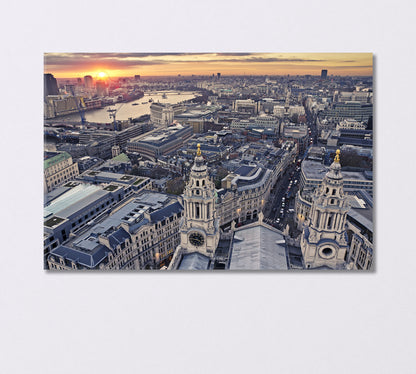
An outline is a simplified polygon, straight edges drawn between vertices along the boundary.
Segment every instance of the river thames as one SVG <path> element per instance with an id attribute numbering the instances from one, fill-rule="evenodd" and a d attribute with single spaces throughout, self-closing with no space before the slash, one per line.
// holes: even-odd
<path id="1" fill-rule="evenodd" d="M 112 122 L 109 116 L 108 109 L 116 109 L 116 120 L 127 120 L 130 118 L 136 118 L 150 113 L 150 106 L 153 102 L 149 102 L 150 99 L 156 102 L 174 104 L 192 99 L 196 97 L 198 93 L 182 91 L 160 91 L 153 93 L 147 93 L 141 98 L 125 103 L 119 103 L 99 109 L 88 111 L 85 112 L 85 118 L 87 122 L 102 123 L 107 123 Z M 80 121 L 80 114 L 72 114 L 70 115 L 64 116 L 54 119 L 54 121 Z"/>

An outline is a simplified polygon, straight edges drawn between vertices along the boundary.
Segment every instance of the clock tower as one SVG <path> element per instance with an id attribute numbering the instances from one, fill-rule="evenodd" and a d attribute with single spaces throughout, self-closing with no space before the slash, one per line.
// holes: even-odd
<path id="1" fill-rule="evenodd" d="M 216 216 L 215 201 L 216 197 L 215 186 L 208 174 L 208 170 L 201 153 L 200 144 L 198 144 L 197 154 L 193 165 L 191 169 L 190 177 L 183 194 L 184 217 L 180 224 L 181 248 L 184 253 L 188 253 L 197 252 L 212 258 L 217 247 L 220 235 L 219 228 L 219 221 Z"/>

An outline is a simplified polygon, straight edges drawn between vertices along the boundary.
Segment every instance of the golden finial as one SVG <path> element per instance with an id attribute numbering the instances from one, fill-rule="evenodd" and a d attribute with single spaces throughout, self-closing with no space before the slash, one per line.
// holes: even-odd
<path id="1" fill-rule="evenodd" d="M 197 146 L 198 150 L 197 148 L 197 156 L 201 156 L 200 144 L 198 142 Z"/>
<path id="2" fill-rule="evenodd" d="M 340 152 L 340 151 L 338 148 L 336 151 L 336 155 L 334 159 L 334 163 L 335 162 L 339 163 L 340 161 L 340 156 L 339 158 Z"/>

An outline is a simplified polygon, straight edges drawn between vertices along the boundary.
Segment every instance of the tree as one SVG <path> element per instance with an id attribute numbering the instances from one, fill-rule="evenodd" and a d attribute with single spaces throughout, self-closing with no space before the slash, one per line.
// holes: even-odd
<path id="1" fill-rule="evenodd" d="M 171 194 L 180 195 L 182 194 L 185 186 L 185 182 L 183 181 L 182 177 L 177 177 L 166 182 L 166 192 Z"/>
<path id="2" fill-rule="evenodd" d="M 215 186 L 218 189 L 222 188 L 221 187 L 221 180 L 227 176 L 228 174 L 228 170 L 220 166 L 221 167 L 218 167 L 214 180 Z"/>

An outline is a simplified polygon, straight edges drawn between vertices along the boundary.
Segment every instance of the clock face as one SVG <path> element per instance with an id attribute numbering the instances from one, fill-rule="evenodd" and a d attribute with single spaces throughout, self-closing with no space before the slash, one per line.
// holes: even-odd
<path id="1" fill-rule="evenodd" d="M 201 234 L 196 232 L 189 234 L 189 240 L 192 245 L 196 246 L 200 246 L 204 244 L 204 236 Z"/>

